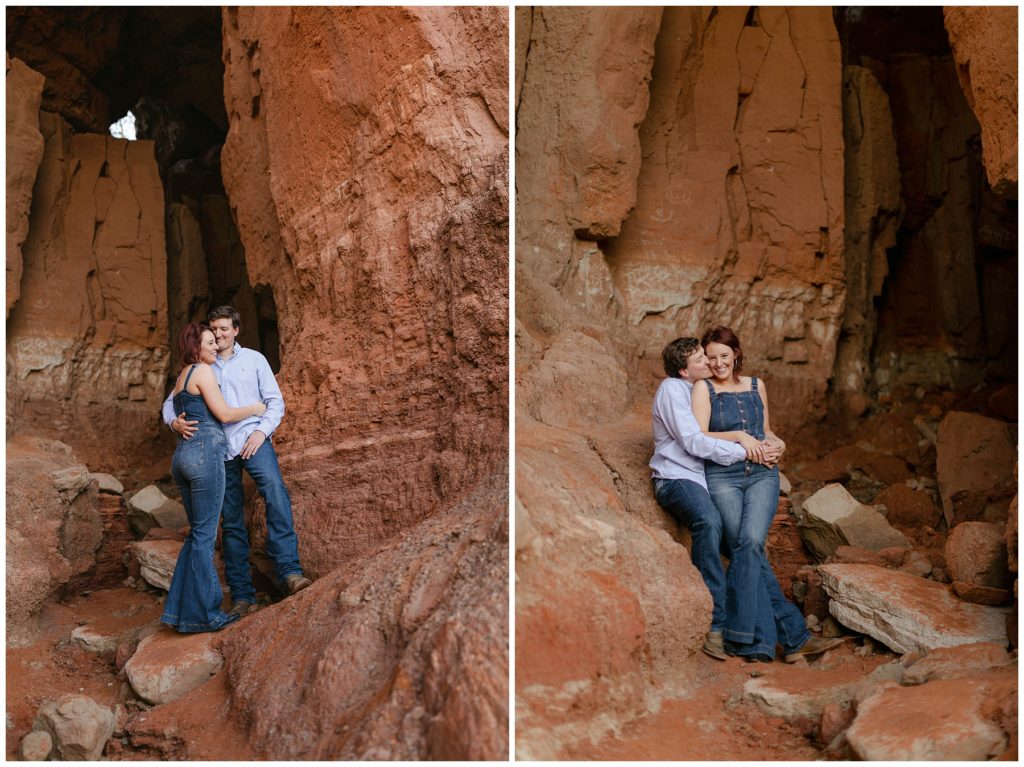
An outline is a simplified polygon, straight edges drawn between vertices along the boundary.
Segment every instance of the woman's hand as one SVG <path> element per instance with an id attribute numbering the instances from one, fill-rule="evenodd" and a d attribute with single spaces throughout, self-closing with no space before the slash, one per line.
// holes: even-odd
<path id="1" fill-rule="evenodd" d="M 267 408 L 265 404 L 261 402 L 262 403 L 257 403 L 251 406 L 253 410 L 252 416 L 260 417 L 266 412 Z"/>
<path id="2" fill-rule="evenodd" d="M 765 463 L 765 449 L 763 444 L 754 437 L 748 434 L 742 432 L 738 434 L 739 440 L 739 444 L 743 447 L 747 454 L 747 460 L 758 463 Z"/>

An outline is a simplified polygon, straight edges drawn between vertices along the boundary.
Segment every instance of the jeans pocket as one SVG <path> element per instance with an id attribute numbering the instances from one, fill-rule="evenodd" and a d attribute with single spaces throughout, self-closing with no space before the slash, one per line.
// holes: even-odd
<path id="1" fill-rule="evenodd" d="M 204 439 L 194 439 L 179 445 L 175 462 L 182 471 L 190 475 L 202 468 L 205 463 L 206 455 L 206 444 Z"/>

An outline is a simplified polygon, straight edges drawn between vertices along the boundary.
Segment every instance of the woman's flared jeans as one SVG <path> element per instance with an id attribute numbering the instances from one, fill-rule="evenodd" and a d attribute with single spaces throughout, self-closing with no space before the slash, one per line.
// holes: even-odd
<path id="1" fill-rule="evenodd" d="M 178 557 L 161 621 L 184 633 L 218 630 L 238 617 L 221 611 L 223 593 L 213 562 L 215 541 L 224 496 L 225 478 L 224 459 L 226 442 L 221 425 L 201 423 L 199 430 L 191 440 L 180 440 L 172 461 L 172 475 L 181 493 L 182 500 L 191 528 Z"/>
<path id="2" fill-rule="evenodd" d="M 811 637 L 802 614 L 783 594 L 765 553 L 765 540 L 777 507 L 779 492 L 778 470 L 745 461 L 726 467 L 707 465 L 706 472 L 709 492 L 722 517 L 723 528 L 730 554 L 730 561 L 726 576 L 726 618 L 722 636 L 735 646 L 736 654 L 775 656 L 776 643 L 781 644 L 785 652 L 794 652 Z"/>

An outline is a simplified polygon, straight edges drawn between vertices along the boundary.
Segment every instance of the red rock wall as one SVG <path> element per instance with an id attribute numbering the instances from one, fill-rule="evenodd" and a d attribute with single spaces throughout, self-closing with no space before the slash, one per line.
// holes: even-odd
<path id="1" fill-rule="evenodd" d="M 32 190 L 39 164 L 43 155 L 44 141 L 39 129 L 39 113 L 44 77 L 19 60 L 6 57 L 6 155 L 7 159 L 6 214 L 6 313 L 9 318 L 11 309 L 19 297 L 22 271 L 22 245 L 28 232 Z"/>
<path id="2" fill-rule="evenodd" d="M 283 472 L 292 496 L 303 564 L 314 574 L 325 573 L 456 500 L 507 462 L 507 54 L 505 9 L 228 8 L 224 15 L 225 95 L 231 125 L 222 156 L 223 175 L 245 249 L 250 280 L 273 289 L 281 335 L 281 383 L 288 411 L 277 439 Z"/>
<path id="3" fill-rule="evenodd" d="M 1018 155 L 1017 100 L 1017 9 L 1009 7 L 944 7 L 943 13 L 957 67 L 957 74 L 967 100 L 981 126 L 982 148 L 988 183 L 999 196 L 1016 198 Z"/>
<path id="4" fill-rule="evenodd" d="M 640 330 L 644 352 L 656 358 L 665 342 L 679 335 L 697 335 L 718 322 L 734 328 L 744 342 L 745 366 L 772 382 L 773 422 L 782 427 L 799 425 L 819 412 L 832 368 L 844 298 L 843 161 L 840 48 L 829 8 L 734 7 L 730 8 L 669 8 L 664 11 L 655 52 L 650 105 L 639 133 L 643 156 L 637 181 L 636 206 L 605 249 L 622 318 Z"/>
<path id="5" fill-rule="evenodd" d="M 43 111 L 40 119 L 46 146 L 34 189 L 31 223 L 23 248 L 24 269 L 20 298 L 9 315 L 7 342 L 8 430 L 60 437 L 92 470 L 113 470 L 144 462 L 153 451 L 167 370 L 167 300 L 163 192 L 150 141 L 129 142 L 95 134 L 74 134 L 60 117 Z"/>

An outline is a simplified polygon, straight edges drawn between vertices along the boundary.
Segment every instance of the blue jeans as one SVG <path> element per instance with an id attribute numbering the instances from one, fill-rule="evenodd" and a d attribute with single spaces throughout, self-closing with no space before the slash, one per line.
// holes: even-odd
<path id="1" fill-rule="evenodd" d="M 721 517 L 708 492 L 703 486 L 690 480 L 657 478 L 653 480 L 655 496 L 659 504 L 682 524 L 690 529 L 692 538 L 691 559 L 701 575 L 712 597 L 713 603 L 711 631 L 721 631 L 726 623 L 726 600 L 725 575 L 720 556 L 723 527 Z"/>
<path id="2" fill-rule="evenodd" d="M 777 507 L 779 492 L 778 470 L 745 461 L 727 467 L 707 465 L 706 472 L 710 495 L 721 515 L 731 559 L 726 578 L 726 615 L 723 635 L 733 646 L 733 651 L 739 655 L 765 655 L 773 659 L 777 642 L 788 653 L 798 649 L 811 637 L 802 614 L 783 594 L 765 552 L 764 544 Z"/>
<path id="3" fill-rule="evenodd" d="M 201 422 L 198 433 L 188 442 L 180 439 L 172 460 L 172 475 L 179 489 L 190 526 L 190 531 L 179 554 L 161 618 L 162 622 L 184 633 L 218 630 L 239 617 L 221 611 L 223 595 L 213 562 L 216 533 L 224 496 L 225 477 L 223 460 L 226 444 L 221 425 Z"/>
<path id="4" fill-rule="evenodd" d="M 281 476 L 277 458 L 270 439 L 267 439 L 252 457 L 244 461 L 239 455 L 224 464 L 226 475 L 222 527 L 222 542 L 226 578 L 234 601 L 256 602 L 249 564 L 250 545 L 244 517 L 244 499 L 242 481 L 242 468 L 246 470 L 254 481 L 265 502 L 268 533 L 266 545 L 267 554 L 274 561 L 276 577 L 282 582 L 289 574 L 301 574 L 296 535 L 294 531 L 290 498 Z"/>

